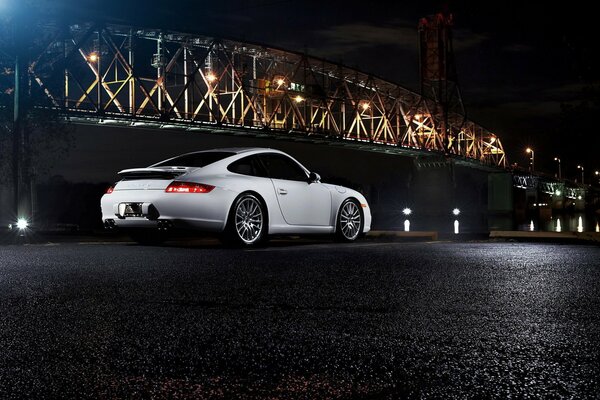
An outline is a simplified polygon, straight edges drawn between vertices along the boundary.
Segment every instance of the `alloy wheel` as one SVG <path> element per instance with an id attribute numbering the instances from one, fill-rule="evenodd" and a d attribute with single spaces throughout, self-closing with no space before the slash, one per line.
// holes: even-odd
<path id="1" fill-rule="evenodd" d="M 245 196 L 237 204 L 235 211 L 235 216 L 234 220 L 236 233 L 239 239 L 246 244 L 252 244 L 256 242 L 261 238 L 264 222 L 262 207 L 258 199 L 252 196 Z"/>
<path id="2" fill-rule="evenodd" d="M 362 222 L 362 218 L 361 213 L 356 203 L 348 199 L 343 205 L 340 212 L 339 221 L 339 228 L 344 239 L 351 241 L 356 239 L 360 233 Z"/>

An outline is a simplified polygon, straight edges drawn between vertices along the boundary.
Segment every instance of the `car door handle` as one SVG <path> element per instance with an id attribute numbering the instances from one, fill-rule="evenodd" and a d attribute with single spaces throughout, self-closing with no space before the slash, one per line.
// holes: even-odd
<path id="1" fill-rule="evenodd" d="M 278 190 L 279 194 L 284 195 L 286 195 L 288 193 L 286 189 L 280 188 Z"/>

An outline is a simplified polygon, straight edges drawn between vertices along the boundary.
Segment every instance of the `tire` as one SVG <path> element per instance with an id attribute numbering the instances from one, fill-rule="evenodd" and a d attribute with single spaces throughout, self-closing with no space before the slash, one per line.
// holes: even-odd
<path id="1" fill-rule="evenodd" d="M 228 223 L 225 231 L 224 242 L 228 244 L 232 244 L 240 246 L 255 246 L 264 243 L 266 240 L 268 226 L 266 208 L 258 197 L 250 193 L 246 193 L 237 198 L 233 205 L 229 214 Z"/>
<path id="2" fill-rule="evenodd" d="M 343 242 L 352 242 L 361 236 L 364 225 L 364 218 L 360 204 L 355 199 L 346 199 L 340 207 L 337 218 L 336 225 L 336 240 Z"/>
<path id="3" fill-rule="evenodd" d="M 163 243 L 168 238 L 165 233 L 153 230 L 137 230 L 129 232 L 129 236 L 136 242 L 141 245 L 159 245 Z"/>

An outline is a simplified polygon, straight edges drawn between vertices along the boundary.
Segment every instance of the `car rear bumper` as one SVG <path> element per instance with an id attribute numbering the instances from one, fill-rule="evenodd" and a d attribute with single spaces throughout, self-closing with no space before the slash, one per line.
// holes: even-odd
<path id="1" fill-rule="evenodd" d="M 235 197 L 233 192 L 216 188 L 209 193 L 166 193 L 161 190 L 117 190 L 102 197 L 101 202 L 102 219 L 107 227 L 112 228 L 136 229 L 141 228 L 157 229 L 168 220 L 168 227 L 176 228 L 218 232 L 224 229 L 230 205 Z M 128 208 L 129 213 L 125 212 L 126 205 L 133 205 L 138 207 Z"/>

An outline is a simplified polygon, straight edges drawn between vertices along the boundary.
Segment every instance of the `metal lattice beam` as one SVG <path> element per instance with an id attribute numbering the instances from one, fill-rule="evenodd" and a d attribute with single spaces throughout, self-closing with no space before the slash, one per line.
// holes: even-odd
<path id="1" fill-rule="evenodd" d="M 189 124 L 211 124 L 297 134 L 320 136 L 450 154 L 476 160 L 487 165 L 505 167 L 507 162 L 500 138 L 460 115 L 449 115 L 449 130 L 454 130 L 450 144 L 432 114 L 430 101 L 425 101 L 421 96 L 398 85 L 343 66 L 301 54 L 240 42 L 189 34 L 111 25 L 79 24 L 63 28 L 46 26 L 50 39 L 43 51 L 30 67 L 29 72 L 47 101 L 43 105 L 61 109 L 68 114 L 83 114 L 92 116 L 149 120 Z"/>

